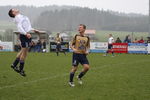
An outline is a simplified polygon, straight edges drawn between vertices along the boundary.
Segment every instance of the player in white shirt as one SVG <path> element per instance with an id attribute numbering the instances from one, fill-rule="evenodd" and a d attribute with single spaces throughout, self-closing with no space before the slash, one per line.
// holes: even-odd
<path id="1" fill-rule="evenodd" d="M 39 33 L 39 31 L 32 28 L 31 25 L 29 18 L 21 14 L 20 14 L 19 10 L 15 9 L 10 9 L 8 13 L 9 16 L 14 19 L 14 21 L 17 26 L 17 28 L 20 34 L 19 38 L 21 43 L 21 50 L 17 55 L 16 59 L 15 60 L 11 66 L 11 68 L 12 68 L 23 76 L 27 76 L 26 75 L 24 71 L 24 67 L 25 61 L 29 47 L 31 46 L 31 36 L 30 32 L 33 31 L 36 33 Z M 20 64 L 19 69 L 17 66 L 20 61 Z"/>
<path id="2" fill-rule="evenodd" d="M 112 53 L 112 57 L 114 57 L 114 53 L 113 48 L 114 39 L 112 35 L 113 34 L 109 34 L 108 45 L 108 50 L 107 50 L 105 55 L 103 56 L 107 56 L 107 55 L 110 51 Z"/>

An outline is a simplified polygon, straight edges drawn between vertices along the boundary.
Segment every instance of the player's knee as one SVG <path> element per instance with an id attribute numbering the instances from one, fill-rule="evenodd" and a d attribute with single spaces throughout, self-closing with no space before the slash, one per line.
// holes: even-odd
<path id="1" fill-rule="evenodd" d="M 21 55 L 20 60 L 25 60 L 25 58 L 26 57 L 22 56 Z"/>
<path id="2" fill-rule="evenodd" d="M 88 67 L 87 65 L 84 69 L 87 71 L 90 69 L 89 65 Z"/>
<path id="3" fill-rule="evenodd" d="M 21 57 L 21 52 L 19 52 L 16 57 L 19 58 Z"/>
<path id="4" fill-rule="evenodd" d="M 17 55 L 16 58 L 20 58 L 20 55 Z"/>
<path id="5" fill-rule="evenodd" d="M 78 71 L 77 70 L 77 68 L 73 69 L 74 72 Z"/>
<path id="6" fill-rule="evenodd" d="M 77 70 L 77 68 L 73 67 L 75 68 L 72 68 L 71 72 L 76 72 Z"/>
<path id="7" fill-rule="evenodd" d="M 91 68 L 87 67 L 87 71 Z"/>

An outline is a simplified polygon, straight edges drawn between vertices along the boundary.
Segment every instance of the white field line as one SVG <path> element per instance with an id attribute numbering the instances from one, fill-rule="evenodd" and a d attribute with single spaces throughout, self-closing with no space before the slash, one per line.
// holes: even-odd
<path id="1" fill-rule="evenodd" d="M 69 72 L 64 74 L 52 76 L 38 79 L 36 80 L 24 82 L 16 84 L 10 85 L 8 85 L 0 87 L 0 90 L 8 88 L 11 88 L 23 85 L 27 85 L 32 83 L 36 83 L 40 81 L 43 81 L 56 78 L 61 77 L 63 77 L 69 75 Z M 115 65 L 121 65 L 128 64 L 126 65 L 134 63 L 139 63 L 148 61 L 150 60 L 140 60 L 142 61 L 137 61 L 130 63 L 122 63 L 112 64 Z M 95 70 L 100 69 L 111 66 L 112 65 L 104 65 L 100 67 L 91 68 L 91 70 Z"/>

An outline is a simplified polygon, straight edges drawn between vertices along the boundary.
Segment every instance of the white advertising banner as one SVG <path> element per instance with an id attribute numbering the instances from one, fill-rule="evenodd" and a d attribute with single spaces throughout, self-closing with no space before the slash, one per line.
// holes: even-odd
<path id="1" fill-rule="evenodd" d="M 148 43 L 147 50 L 150 55 L 150 43 Z"/>
<path id="2" fill-rule="evenodd" d="M 90 45 L 90 51 L 93 52 L 104 52 L 102 53 L 106 52 L 107 48 L 108 50 L 108 43 L 106 42 L 91 42 Z"/>
<path id="3" fill-rule="evenodd" d="M 147 53 L 148 52 L 147 49 L 148 44 L 144 43 L 128 43 L 128 53 Z"/>
<path id="4" fill-rule="evenodd" d="M 90 42 L 90 52 L 96 52 L 97 54 L 97 52 L 101 53 L 105 53 L 108 48 L 108 43 L 106 42 Z M 69 51 L 72 52 L 71 48 L 69 48 Z"/>
<path id="5" fill-rule="evenodd" d="M 0 51 L 13 51 L 13 42 L 0 42 Z"/>

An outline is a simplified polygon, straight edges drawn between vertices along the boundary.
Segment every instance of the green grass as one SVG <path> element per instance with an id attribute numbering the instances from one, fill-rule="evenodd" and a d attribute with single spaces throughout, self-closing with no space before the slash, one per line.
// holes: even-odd
<path id="1" fill-rule="evenodd" d="M 150 60 L 149 62 L 150 55 L 141 55 L 123 54 L 119 54 L 113 58 L 111 56 L 103 57 L 102 54 L 93 53 L 88 56 L 90 62 L 91 68 L 90 70 L 83 79 L 84 83 L 82 86 L 78 85 L 76 78 L 75 81 L 76 87 L 72 88 L 68 86 L 69 71 L 71 67 L 71 55 L 70 53 L 65 56 L 62 54 L 58 57 L 53 53 L 29 53 L 25 66 L 25 70 L 28 77 L 22 77 L 11 69 L 10 66 L 16 55 L 16 53 L 9 53 L 0 52 L 0 100 L 149 100 L 150 96 Z M 78 73 L 82 68 L 80 65 Z"/>

